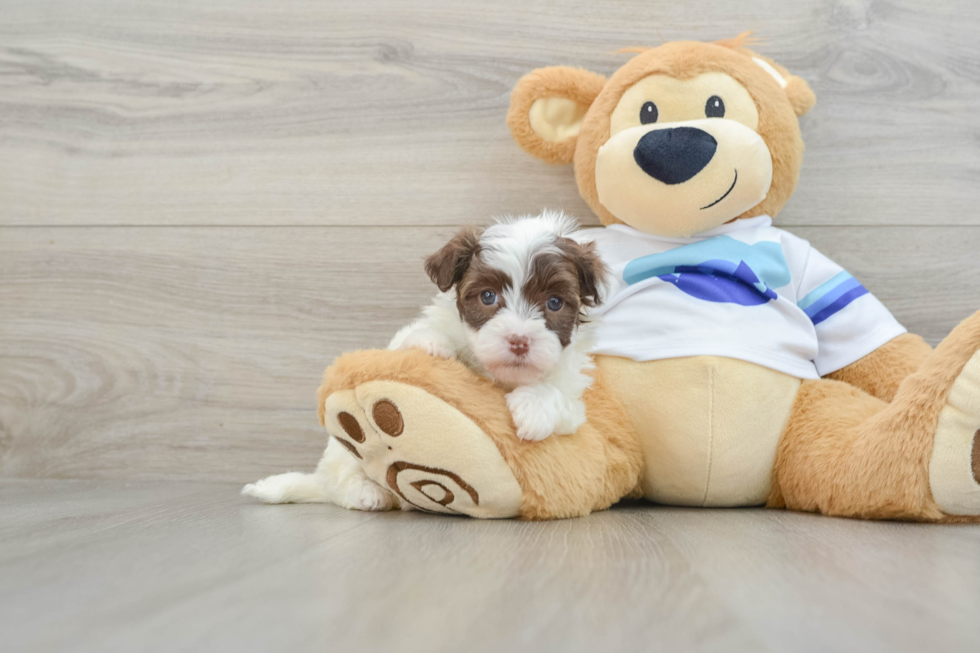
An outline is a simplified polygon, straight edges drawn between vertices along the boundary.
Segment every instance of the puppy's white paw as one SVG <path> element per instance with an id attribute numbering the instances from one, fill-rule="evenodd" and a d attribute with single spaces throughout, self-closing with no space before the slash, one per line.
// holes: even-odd
<path id="1" fill-rule="evenodd" d="M 350 483 L 343 501 L 343 507 L 354 510 L 367 511 L 387 511 L 392 509 L 395 503 L 393 495 L 368 479 L 364 479 Z"/>
<path id="2" fill-rule="evenodd" d="M 517 435 L 519 439 L 527 441 L 539 441 L 548 437 L 554 432 L 558 417 L 553 402 L 548 401 L 532 386 L 521 386 L 506 395 L 505 398 L 517 430 Z"/>
<path id="3" fill-rule="evenodd" d="M 443 358 L 452 358 L 456 355 L 452 344 L 447 340 L 424 334 L 410 334 L 401 344 L 398 349 L 402 350 L 421 349 L 430 355 Z"/>

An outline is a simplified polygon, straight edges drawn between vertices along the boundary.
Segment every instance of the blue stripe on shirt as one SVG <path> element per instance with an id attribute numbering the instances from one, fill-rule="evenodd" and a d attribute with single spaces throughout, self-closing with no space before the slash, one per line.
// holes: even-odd
<path id="1" fill-rule="evenodd" d="M 856 299 L 868 293 L 867 289 L 846 271 L 842 271 L 810 293 L 798 302 L 798 306 L 802 309 L 815 325 L 827 319 L 844 308 Z"/>
<path id="2" fill-rule="evenodd" d="M 858 287 L 852 289 L 840 297 L 834 302 L 822 310 L 810 316 L 812 322 L 815 326 L 830 317 L 848 305 L 853 301 L 859 297 L 868 294 L 868 290 L 862 285 L 858 283 Z"/>
<path id="3" fill-rule="evenodd" d="M 800 309 L 806 310 L 812 304 L 824 296 L 827 292 L 843 282 L 853 278 L 847 271 L 842 271 L 797 302 Z"/>

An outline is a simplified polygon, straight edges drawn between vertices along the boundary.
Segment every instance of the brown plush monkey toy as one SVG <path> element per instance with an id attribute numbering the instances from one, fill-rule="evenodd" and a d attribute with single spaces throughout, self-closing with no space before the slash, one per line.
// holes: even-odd
<path id="1" fill-rule="evenodd" d="M 905 330 L 858 281 L 802 240 L 771 225 L 797 184 L 804 149 L 798 120 L 816 101 L 807 83 L 735 40 L 714 43 L 676 42 L 641 51 L 609 78 L 571 67 L 539 68 L 519 80 L 507 119 L 517 144 L 546 163 L 573 164 L 579 191 L 605 226 L 589 233 L 620 285 L 603 309 L 596 347 L 597 378 L 585 397 L 588 421 L 577 433 L 528 444 L 516 439 L 502 391 L 456 362 L 419 352 L 368 351 L 345 355 L 328 370 L 319 397 L 324 425 L 358 457 L 370 478 L 405 502 L 427 510 L 483 517 L 557 518 L 586 514 L 630 495 L 673 505 L 720 506 L 763 505 L 851 517 L 943 522 L 975 520 L 980 508 L 980 313 L 967 318 L 935 350 Z"/>

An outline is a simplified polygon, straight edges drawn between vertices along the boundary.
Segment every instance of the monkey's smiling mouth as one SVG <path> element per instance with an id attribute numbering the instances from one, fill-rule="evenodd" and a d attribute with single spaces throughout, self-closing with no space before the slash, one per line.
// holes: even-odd
<path id="1" fill-rule="evenodd" d="M 699 209 L 702 210 L 712 207 L 720 202 L 731 193 L 737 183 L 738 175 L 737 169 L 735 169 L 735 176 L 733 181 L 729 189 L 719 198 L 713 202 Z"/>

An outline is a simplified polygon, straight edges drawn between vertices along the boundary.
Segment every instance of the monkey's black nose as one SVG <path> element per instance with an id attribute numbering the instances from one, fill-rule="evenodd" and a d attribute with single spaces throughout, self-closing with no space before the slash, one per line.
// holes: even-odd
<path id="1" fill-rule="evenodd" d="M 650 176 L 668 185 L 683 183 L 692 178 L 710 162 L 717 148 L 717 141 L 708 132 L 692 127 L 676 127 L 651 131 L 641 138 L 634 149 L 634 159 L 641 169 Z"/>

